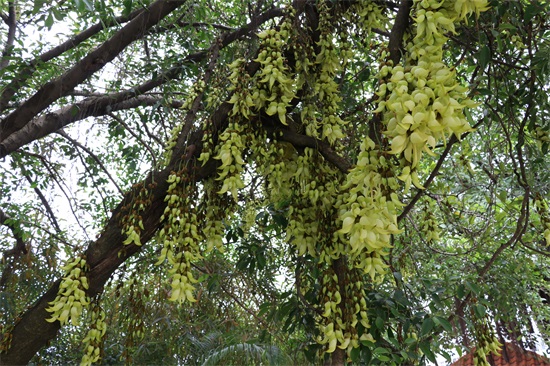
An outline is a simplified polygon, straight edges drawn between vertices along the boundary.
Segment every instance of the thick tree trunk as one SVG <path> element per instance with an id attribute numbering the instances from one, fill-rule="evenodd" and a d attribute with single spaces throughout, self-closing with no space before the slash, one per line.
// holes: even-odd
<path id="1" fill-rule="evenodd" d="M 346 355 L 346 351 L 339 348 L 337 348 L 332 354 L 331 358 L 332 362 L 331 361 L 331 366 L 343 366 L 345 365 Z"/>

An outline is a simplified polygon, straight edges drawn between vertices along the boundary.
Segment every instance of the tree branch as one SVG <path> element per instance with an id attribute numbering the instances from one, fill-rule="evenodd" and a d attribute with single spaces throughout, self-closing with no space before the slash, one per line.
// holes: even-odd
<path id="1" fill-rule="evenodd" d="M 29 123 L 20 130 L 14 133 L 2 142 L 4 154 L 0 153 L 0 158 L 5 157 L 25 145 L 59 130 L 67 126 L 72 123 L 91 117 L 103 116 L 115 111 L 131 109 L 143 106 L 152 106 L 159 103 L 159 98 L 143 95 L 134 96 L 133 98 L 112 103 L 123 98 L 119 95 L 124 94 L 124 96 L 134 94 L 136 90 L 129 90 L 124 92 L 112 94 L 100 97 L 92 97 L 41 116 L 35 119 Z M 181 108 L 182 103 L 178 101 L 174 101 L 169 105 L 174 108 Z"/>
<path id="2" fill-rule="evenodd" d="M 56 132 L 74 145 L 74 146 L 83 150 L 96 162 L 105 173 L 122 196 L 124 192 L 116 182 L 111 175 L 99 158 L 89 149 L 71 137 L 65 132 L 65 131 L 61 130 Z"/>
<path id="3" fill-rule="evenodd" d="M 1 208 L 0 210 L 0 225 L 4 225 L 8 227 L 16 241 L 15 246 L 11 249 L 3 252 L 3 269 L 0 278 L 0 291 L 5 291 L 9 279 L 13 273 L 13 270 L 16 262 L 22 255 L 26 255 L 28 252 L 26 245 L 23 238 L 23 232 L 11 219 Z M 14 257 L 8 261 L 7 257 Z"/>
<path id="4" fill-rule="evenodd" d="M 10 61 L 9 57 L 12 51 L 13 46 L 15 39 L 15 34 L 17 26 L 17 18 L 15 6 L 15 0 L 8 0 L 8 15 L 6 21 L 7 26 L 8 24 L 8 32 L 5 45 L 2 54 L 2 58 L 0 62 L 0 70 L 3 69 L 9 65 Z"/>
<path id="5" fill-rule="evenodd" d="M 126 16 L 122 16 L 110 20 L 102 21 L 94 25 L 59 45 L 35 58 L 22 67 L 17 76 L 5 88 L 0 95 L 0 111 L 4 111 L 11 99 L 17 91 L 33 74 L 38 64 L 47 62 L 69 50 L 74 48 L 83 42 L 105 29 L 119 24 L 128 22 L 145 10 L 139 9 Z"/>
<path id="6" fill-rule="evenodd" d="M 409 25 L 410 14 L 409 15 L 413 2 L 412 0 L 402 0 L 397 13 L 389 38 L 389 43 L 390 59 L 396 66 L 400 61 L 402 55 L 403 45 L 403 39 L 405 32 Z"/>
<path id="7" fill-rule="evenodd" d="M 21 129 L 52 103 L 68 93 L 112 60 L 130 44 L 141 37 L 145 32 L 185 2 L 185 0 L 156 0 L 147 10 L 142 12 L 108 40 L 79 61 L 70 69 L 58 78 L 44 85 L 31 97 L 18 108 L 7 116 L 0 124 L 0 141 L 4 140 L 14 132 Z M 0 143 L 0 155 L 4 154 L 4 148 Z"/>
<path id="8" fill-rule="evenodd" d="M 27 250 L 24 242 L 22 234 L 22 230 L 18 227 L 17 228 L 13 222 L 6 222 L 11 220 L 11 217 L 9 216 L 0 208 L 0 225 L 4 225 L 8 227 L 12 233 L 14 238 L 16 239 L 16 247 L 8 252 L 4 252 L 5 256 L 12 254 L 16 251 L 19 251 L 24 254 L 27 254 Z"/>
<path id="9" fill-rule="evenodd" d="M 39 188 L 37 187 L 35 182 L 33 181 L 28 172 L 24 167 L 20 166 L 23 175 L 38 196 L 44 207 L 49 217 L 52 224 L 59 233 L 61 230 L 56 218 L 46 198 Z"/>
<path id="10" fill-rule="evenodd" d="M 184 22 L 180 20 L 176 22 L 168 25 L 155 27 L 155 28 L 150 30 L 147 34 L 153 34 L 162 33 L 168 31 L 177 27 L 185 27 L 190 26 L 198 28 L 201 27 L 208 28 L 212 28 L 224 31 L 234 31 L 235 29 L 231 27 L 219 24 L 212 23 L 198 22 Z"/>
<path id="11" fill-rule="evenodd" d="M 263 126 L 269 134 L 275 137 L 279 140 L 291 143 L 294 147 L 309 147 L 318 150 L 320 154 L 342 172 L 346 174 L 352 166 L 352 164 L 344 158 L 336 153 L 327 142 L 319 140 L 311 136 L 303 135 L 287 129 L 282 129 L 271 126 Z"/>

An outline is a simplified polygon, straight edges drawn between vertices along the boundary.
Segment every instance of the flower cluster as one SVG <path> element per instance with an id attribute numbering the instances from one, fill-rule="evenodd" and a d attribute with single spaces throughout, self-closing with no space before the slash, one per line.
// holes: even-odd
<path id="1" fill-rule="evenodd" d="M 204 188 L 204 193 L 199 211 L 199 217 L 198 221 L 203 223 L 201 228 L 205 246 L 205 252 L 207 253 L 214 249 L 223 252 L 223 242 L 222 237 L 224 230 L 224 226 L 222 222 L 223 218 L 227 217 L 233 209 L 233 203 L 230 198 L 226 198 L 216 193 L 221 189 L 219 181 L 210 179 L 203 182 Z"/>
<path id="2" fill-rule="evenodd" d="M 65 275 L 60 283 L 58 293 L 54 301 L 50 302 L 51 306 L 45 309 L 53 315 L 45 321 L 52 322 L 59 321 L 62 326 L 70 321 L 75 326 L 79 325 L 80 319 L 83 309 L 89 305 L 90 299 L 86 292 L 89 287 L 87 275 L 88 267 L 85 257 L 77 257 L 69 260 L 67 264 L 61 268 L 65 271 Z"/>
<path id="3" fill-rule="evenodd" d="M 295 192 L 292 184 L 295 174 L 298 170 L 298 154 L 291 144 L 277 141 L 273 141 L 267 144 L 265 151 L 262 149 L 255 149 L 259 153 L 257 156 L 258 167 L 261 174 L 265 177 L 266 183 L 266 194 L 270 201 L 275 203 L 288 201 Z"/>
<path id="4" fill-rule="evenodd" d="M 242 157 L 245 146 L 242 136 L 245 128 L 242 124 L 235 122 L 230 122 L 228 127 L 219 137 L 220 142 L 217 150 L 217 154 L 214 158 L 221 161 L 221 164 L 218 168 L 219 173 L 217 179 L 223 181 L 223 185 L 218 193 L 223 194 L 229 191 L 237 203 L 238 199 L 238 190 L 245 187 L 241 176 L 245 163 Z"/>
<path id="5" fill-rule="evenodd" d="M 84 352 L 81 362 L 81 366 L 87 366 L 99 361 L 101 357 L 101 345 L 106 332 L 107 327 L 105 321 L 105 313 L 98 304 L 95 304 L 91 310 L 91 324 L 86 336 L 82 341 Z"/>
<path id="6" fill-rule="evenodd" d="M 276 114 L 281 122 L 286 125 L 287 123 L 286 119 L 287 109 L 295 96 L 295 84 L 292 75 L 290 75 L 289 68 L 283 55 L 283 48 L 286 44 L 293 29 L 288 15 L 279 30 L 269 29 L 262 32 L 257 36 L 261 39 L 260 50 L 258 56 L 254 61 L 260 63 L 261 67 L 255 77 L 254 91 L 251 96 L 251 100 L 257 111 L 264 109 L 266 114 L 271 116 Z"/>
<path id="7" fill-rule="evenodd" d="M 475 313 L 472 309 L 472 313 L 476 347 L 473 358 L 474 366 L 491 366 L 486 357 L 492 353 L 498 355 L 502 345 L 496 337 L 489 323 L 486 315 L 481 318 L 473 314 Z"/>
<path id="8" fill-rule="evenodd" d="M 439 240 L 440 229 L 436 218 L 434 214 L 435 210 L 434 202 L 431 200 L 425 203 L 422 207 L 423 218 L 421 220 L 421 230 L 427 243 L 431 244 Z"/>
<path id="9" fill-rule="evenodd" d="M 289 224 L 287 228 L 287 238 L 298 250 L 299 256 L 307 253 L 314 257 L 321 257 L 322 262 L 330 262 L 328 252 L 332 246 L 334 226 L 333 213 L 341 177 L 339 173 L 333 168 L 313 149 L 305 148 L 303 154 L 296 157 L 296 168 L 290 182 L 294 190 L 292 199 L 293 203 L 289 209 Z M 323 260 L 326 255 L 327 260 Z M 315 171 L 312 167 L 316 167 Z"/>
<path id="10" fill-rule="evenodd" d="M 161 219 L 165 226 L 159 231 L 159 240 L 163 242 L 163 247 L 157 265 L 167 260 L 172 266 L 169 272 L 171 279 L 171 294 L 169 300 L 181 303 L 185 301 L 196 302 L 193 292 L 195 288 L 193 284 L 197 282 L 191 271 L 191 263 L 201 258 L 199 244 L 203 238 L 199 233 L 197 215 L 193 205 L 195 201 L 194 188 L 187 182 L 189 179 L 187 169 L 183 169 L 178 172 L 172 172 L 167 181 L 169 185 L 165 199 L 167 205 Z"/>
<path id="11" fill-rule="evenodd" d="M 342 100 L 338 85 L 335 80 L 336 74 L 342 70 L 346 62 L 351 56 L 351 51 L 344 34 L 338 48 L 334 43 L 334 38 L 332 32 L 333 26 L 331 16 L 326 2 L 320 2 L 319 7 L 320 14 L 319 27 L 321 34 L 318 42 L 319 52 L 314 56 L 309 48 L 303 55 L 297 54 L 297 69 L 302 78 L 315 70 L 315 75 L 309 81 L 312 85 L 308 95 L 304 97 L 305 104 L 301 111 L 301 119 L 307 135 L 326 140 L 332 145 L 345 136 L 341 130 L 345 124 L 338 114 Z M 303 85 L 306 80 L 300 80 L 298 84 Z M 310 61 L 311 57 L 315 57 L 315 62 Z"/>
<path id="12" fill-rule="evenodd" d="M 432 150 L 441 141 L 445 142 L 447 137 L 452 134 L 458 137 L 463 133 L 472 130 L 463 113 L 464 108 L 477 105 L 467 97 L 467 89 L 459 84 L 456 75 L 456 70 L 443 63 L 443 46 L 448 39 L 445 34 L 455 32 L 455 24 L 473 12 L 477 14 L 487 8 L 486 1 L 439 2 L 434 0 L 414 1 L 413 11 L 415 24 L 414 33 L 406 47 L 408 57 L 404 66 L 387 64 L 381 66 L 379 76 L 383 81 L 376 93 L 380 99 L 376 113 L 382 113 L 382 120 L 386 128 L 385 134 L 391 141 L 391 153 L 398 155 L 402 153 L 406 166 L 399 178 L 408 184 L 412 181 L 417 187 L 422 188 L 414 174 L 423 153 L 434 155 Z"/>
<path id="13" fill-rule="evenodd" d="M 382 29 L 386 29 L 388 24 L 388 20 L 384 13 L 384 8 L 380 7 L 375 1 L 369 0 L 354 2 L 348 14 L 358 19 L 352 19 L 354 24 L 358 24 L 360 28 L 368 33 L 374 28 Z"/>
<path id="14" fill-rule="evenodd" d="M 341 349 L 346 349 L 349 355 L 352 349 L 359 346 L 359 341 L 365 341 L 372 340 L 372 336 L 367 331 L 370 327 L 367 311 L 367 306 L 366 297 L 362 285 L 361 274 L 356 270 L 352 270 L 347 273 L 346 284 L 344 290 L 340 287 L 338 277 L 331 268 L 328 268 L 322 278 L 321 300 L 322 306 L 321 323 L 320 328 L 321 332 L 316 341 L 322 345 L 326 345 L 326 352 L 331 353 L 335 351 L 337 347 Z"/>
<path id="15" fill-rule="evenodd" d="M 376 149 L 373 141 L 368 136 L 361 145 L 361 149 L 356 166 L 348 174 L 346 183 L 342 188 L 344 192 L 339 202 L 339 217 L 342 223 L 339 233 L 345 236 L 347 245 L 346 251 L 351 258 L 356 260 L 356 266 L 363 269 L 373 277 L 376 273 L 384 274 L 384 266 L 380 258 L 390 246 L 390 235 L 399 233 L 397 225 L 396 211 L 401 204 L 395 192 L 398 186 L 396 178 L 391 175 L 390 164 L 382 153 Z"/>
<path id="16" fill-rule="evenodd" d="M 140 213 L 144 211 L 151 203 L 151 199 L 149 191 L 143 186 L 141 186 L 138 194 L 126 208 L 129 212 L 121 218 L 122 233 L 126 238 L 123 242 L 124 245 L 135 244 L 133 245 L 141 246 L 141 232 L 144 230 L 143 219 Z M 140 186 L 135 186 L 134 189 L 136 189 Z M 152 188 L 154 184 L 149 187 Z"/>

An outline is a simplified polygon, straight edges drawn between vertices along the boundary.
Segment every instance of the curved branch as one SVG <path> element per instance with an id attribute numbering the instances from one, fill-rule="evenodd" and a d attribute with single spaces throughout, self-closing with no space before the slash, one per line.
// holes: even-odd
<path id="1" fill-rule="evenodd" d="M 117 102 L 121 94 L 128 95 L 134 94 L 135 90 L 128 90 L 128 91 L 100 97 L 92 97 L 41 116 L 33 120 L 20 130 L 14 133 L 2 142 L 4 151 L 0 154 L 0 158 L 5 157 L 25 145 L 59 130 L 75 122 L 91 117 L 103 116 L 115 111 L 137 108 L 141 106 L 152 106 L 158 104 L 160 100 L 154 97 L 142 95 Z M 180 108 L 182 103 L 178 101 L 174 101 L 169 105 L 174 108 Z"/>
<path id="2" fill-rule="evenodd" d="M 266 126 L 266 131 L 272 135 L 277 137 L 279 140 L 291 143 L 294 147 L 309 147 L 318 150 L 321 155 L 343 173 L 347 174 L 352 165 L 352 164 L 344 158 L 336 153 L 327 142 L 319 140 L 318 139 L 289 130 L 283 130 L 272 128 Z"/>

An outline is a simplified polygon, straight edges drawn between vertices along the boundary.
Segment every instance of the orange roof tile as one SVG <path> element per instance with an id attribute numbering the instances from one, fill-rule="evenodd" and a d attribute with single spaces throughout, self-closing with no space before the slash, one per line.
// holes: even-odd
<path id="1" fill-rule="evenodd" d="M 520 347 L 507 342 L 500 352 L 500 356 L 491 355 L 492 360 L 487 359 L 491 365 L 496 366 L 550 366 L 550 359 L 546 358 L 531 351 L 521 349 Z M 450 365 L 453 366 L 474 366 L 473 357 L 473 353 L 469 353 Z"/>

